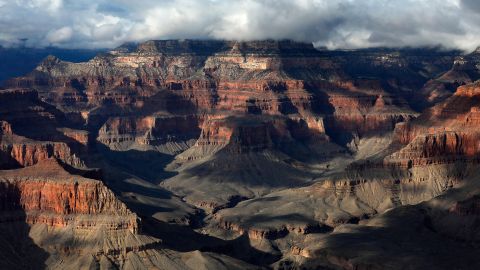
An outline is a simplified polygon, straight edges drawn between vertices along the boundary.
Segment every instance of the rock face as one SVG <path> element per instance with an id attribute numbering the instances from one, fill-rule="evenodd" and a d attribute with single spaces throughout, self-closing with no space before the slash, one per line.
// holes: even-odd
<path id="1" fill-rule="evenodd" d="M 100 129 L 97 140 L 113 149 L 120 149 L 137 148 L 144 149 L 149 147 L 169 153 L 178 153 L 190 147 L 192 143 L 198 136 L 200 129 L 198 126 L 201 121 L 194 115 L 179 116 L 171 115 L 146 116 L 144 117 L 113 117 L 108 119 Z"/>
<path id="2" fill-rule="evenodd" d="M 127 207 L 116 198 L 114 194 L 99 181 L 70 175 L 53 159 L 47 159 L 31 167 L 17 170 L 2 171 L 0 175 L 1 180 L 2 198 L 1 209 L 5 215 L 10 211 L 22 211 L 26 213 L 26 222 L 31 225 L 41 223 L 53 226 L 65 227 L 71 224 L 76 224 L 77 228 L 88 228 L 102 225 L 95 223 L 96 216 L 112 216 L 103 220 L 105 227 L 112 229 L 126 229 L 135 234 L 139 229 L 137 218 Z M 4 223 L 12 218 L 6 215 Z"/>
<path id="3" fill-rule="evenodd" d="M 327 128 L 336 135 L 341 132 L 342 136 L 352 132 L 362 134 L 379 127 L 390 130 L 396 122 L 405 120 L 412 114 L 405 101 L 405 88 L 418 88 L 429 79 L 411 71 L 411 76 L 400 82 L 392 82 L 388 76 L 380 77 L 380 72 L 396 75 L 397 70 L 405 67 L 428 68 L 436 72 L 448 68 L 452 54 L 425 55 L 423 51 L 407 51 L 404 57 L 389 51 L 332 52 L 315 50 L 311 45 L 286 41 L 237 42 L 187 41 L 152 41 L 141 44 L 137 48 L 123 47 L 85 63 L 67 63 L 53 57 L 48 58 L 29 76 L 9 81 L 10 86 L 35 87 L 45 100 L 62 108 L 74 108 L 91 120 L 101 112 L 89 112 L 98 105 L 117 104 L 126 114 L 130 109 L 179 111 L 206 110 L 227 110 L 231 112 L 254 114 L 299 114 L 305 117 L 313 113 L 330 113 Z M 157 103 L 148 102 L 155 98 L 162 101 Z"/>
<path id="4" fill-rule="evenodd" d="M 38 141 L 14 134 L 9 123 L 5 121 L 1 121 L 2 129 L 2 133 L 0 133 L 0 168 L 5 169 L 22 167 L 34 165 L 41 161 L 54 157 L 69 165 L 80 168 L 85 166 L 84 162 L 79 158 L 65 142 Z"/>
<path id="5" fill-rule="evenodd" d="M 121 202 L 115 196 L 102 182 L 67 173 L 54 159 L 48 159 L 30 167 L 16 170 L 0 171 L 0 178 L 1 206 L 0 225 L 5 234 L 13 227 L 21 228 L 22 224 L 26 224 L 32 228 L 29 234 L 33 241 L 54 256 L 62 256 L 66 261 L 92 256 L 96 257 L 107 256 L 114 262 L 118 262 L 120 254 L 126 255 L 130 252 L 148 249 L 157 244 L 158 240 L 142 236 L 136 236 L 140 229 L 139 218 L 133 213 Z M 15 241 L 16 233 L 7 236 L 2 233 L 0 239 L 11 238 Z M 2 265 L 10 268 L 14 266 L 5 261 Z M 98 232 L 103 233 L 103 237 L 97 237 Z M 98 241 L 105 244 L 98 245 Z"/>
<path id="6" fill-rule="evenodd" d="M 52 269 L 256 269 L 268 268 L 279 269 L 465 269 L 477 265 L 478 243 L 478 167 L 479 155 L 480 93 L 477 52 L 465 55 L 458 52 L 429 49 L 372 49 L 343 51 L 319 50 L 308 44 L 291 41 L 247 41 L 160 40 L 122 46 L 85 62 L 72 63 L 50 55 L 27 75 L 9 80 L 0 92 L 0 253 L 0 268 L 23 269 L 35 266 Z M 464 258 L 465 263 L 454 264 L 458 258 Z"/>
<path id="7" fill-rule="evenodd" d="M 86 154 L 86 149 L 91 140 L 88 131 L 75 129 L 76 124 L 68 123 L 65 114 L 48 104 L 41 101 L 36 91 L 25 89 L 11 89 L 9 90 L 0 90 L 0 121 L 2 129 L 0 133 L 0 168 L 15 168 L 34 165 L 42 160 L 54 157 L 71 166 L 79 168 L 85 168 L 85 163 L 81 156 Z"/>
<path id="8" fill-rule="evenodd" d="M 450 70 L 427 82 L 423 88 L 413 97 L 416 102 L 416 106 L 420 109 L 433 105 L 444 100 L 453 94 L 459 86 L 472 83 L 479 79 L 480 79 L 479 67 L 480 59 L 480 52 L 478 49 L 471 53 L 466 55 L 456 57 Z"/>
<path id="9" fill-rule="evenodd" d="M 401 145 L 405 145 L 401 150 L 393 154 L 387 158 L 387 162 L 399 162 L 402 166 L 407 167 L 437 163 L 453 163 L 459 160 L 474 162 L 478 161 L 479 147 L 477 142 L 480 135 L 477 128 L 479 116 L 479 85 L 476 83 L 459 87 L 455 94 L 451 97 L 426 111 L 422 116 L 410 122 L 399 124 L 395 131 L 395 142 Z"/>

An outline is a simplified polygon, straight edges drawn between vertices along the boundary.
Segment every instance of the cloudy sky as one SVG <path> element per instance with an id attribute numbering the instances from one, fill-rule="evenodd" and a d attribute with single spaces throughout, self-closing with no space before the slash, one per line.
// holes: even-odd
<path id="1" fill-rule="evenodd" d="M 480 45 L 480 1 L 474 0 L 242 0 L 0 0 L 0 43 L 4 46 L 18 45 L 19 39 L 28 38 L 27 45 L 41 47 L 50 45 L 73 48 L 86 48 L 113 47 L 127 41 L 140 41 L 150 39 L 188 38 L 239 39 L 244 40 L 274 38 L 313 42 L 317 45 L 332 48 L 352 48 L 382 46 L 419 46 L 440 45 L 470 50 Z"/>

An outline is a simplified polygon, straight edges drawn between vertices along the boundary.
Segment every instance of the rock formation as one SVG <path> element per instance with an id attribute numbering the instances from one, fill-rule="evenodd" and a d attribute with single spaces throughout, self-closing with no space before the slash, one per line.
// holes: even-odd
<path id="1" fill-rule="evenodd" d="M 244 41 L 160 40 L 122 46 L 85 62 L 72 63 L 50 55 L 26 76 L 9 79 L 0 95 L 0 250 L 0 268 L 13 269 L 38 268 L 135 269 L 406 269 L 466 269 L 477 266 L 479 199 L 480 190 L 476 180 L 479 157 L 480 90 L 478 70 L 478 51 L 462 56 L 460 52 L 431 49 L 407 49 L 321 50 L 307 44 L 291 41 Z"/>

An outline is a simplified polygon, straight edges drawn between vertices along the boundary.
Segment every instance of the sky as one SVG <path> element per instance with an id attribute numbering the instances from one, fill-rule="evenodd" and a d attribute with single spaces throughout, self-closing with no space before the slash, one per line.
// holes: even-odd
<path id="1" fill-rule="evenodd" d="M 68 48 L 112 48 L 126 42 L 139 42 L 151 39 L 225 39 L 246 40 L 269 39 L 292 39 L 298 41 L 312 42 L 317 46 L 333 48 L 400 47 L 435 46 L 440 45 L 446 48 L 458 48 L 466 51 L 473 50 L 480 45 L 480 0 L 276 0 L 95 0 L 0 0 L 0 46 L 22 46 L 20 39 L 28 39 L 25 45 L 31 47 L 54 46 Z"/>

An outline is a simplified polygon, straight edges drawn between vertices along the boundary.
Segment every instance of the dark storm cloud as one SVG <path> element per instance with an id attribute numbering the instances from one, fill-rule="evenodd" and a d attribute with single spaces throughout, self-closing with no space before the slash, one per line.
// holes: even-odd
<path id="1" fill-rule="evenodd" d="M 302 41 L 314 42 L 318 46 L 349 48 L 381 46 L 419 46 L 440 45 L 471 50 L 480 44 L 480 4 L 474 0 L 295 0 L 151 0 L 0 0 L 0 45 L 17 44 L 19 38 L 29 38 L 28 44 L 34 46 L 93 47 L 112 47 L 128 41 L 140 41 L 148 39 L 189 38 L 240 39 L 244 40 L 272 38 L 277 39 L 287 38 Z"/>
<path id="2" fill-rule="evenodd" d="M 461 4 L 464 8 L 469 9 L 476 12 L 480 12 L 480 2 L 477 0 L 461 0 Z"/>

